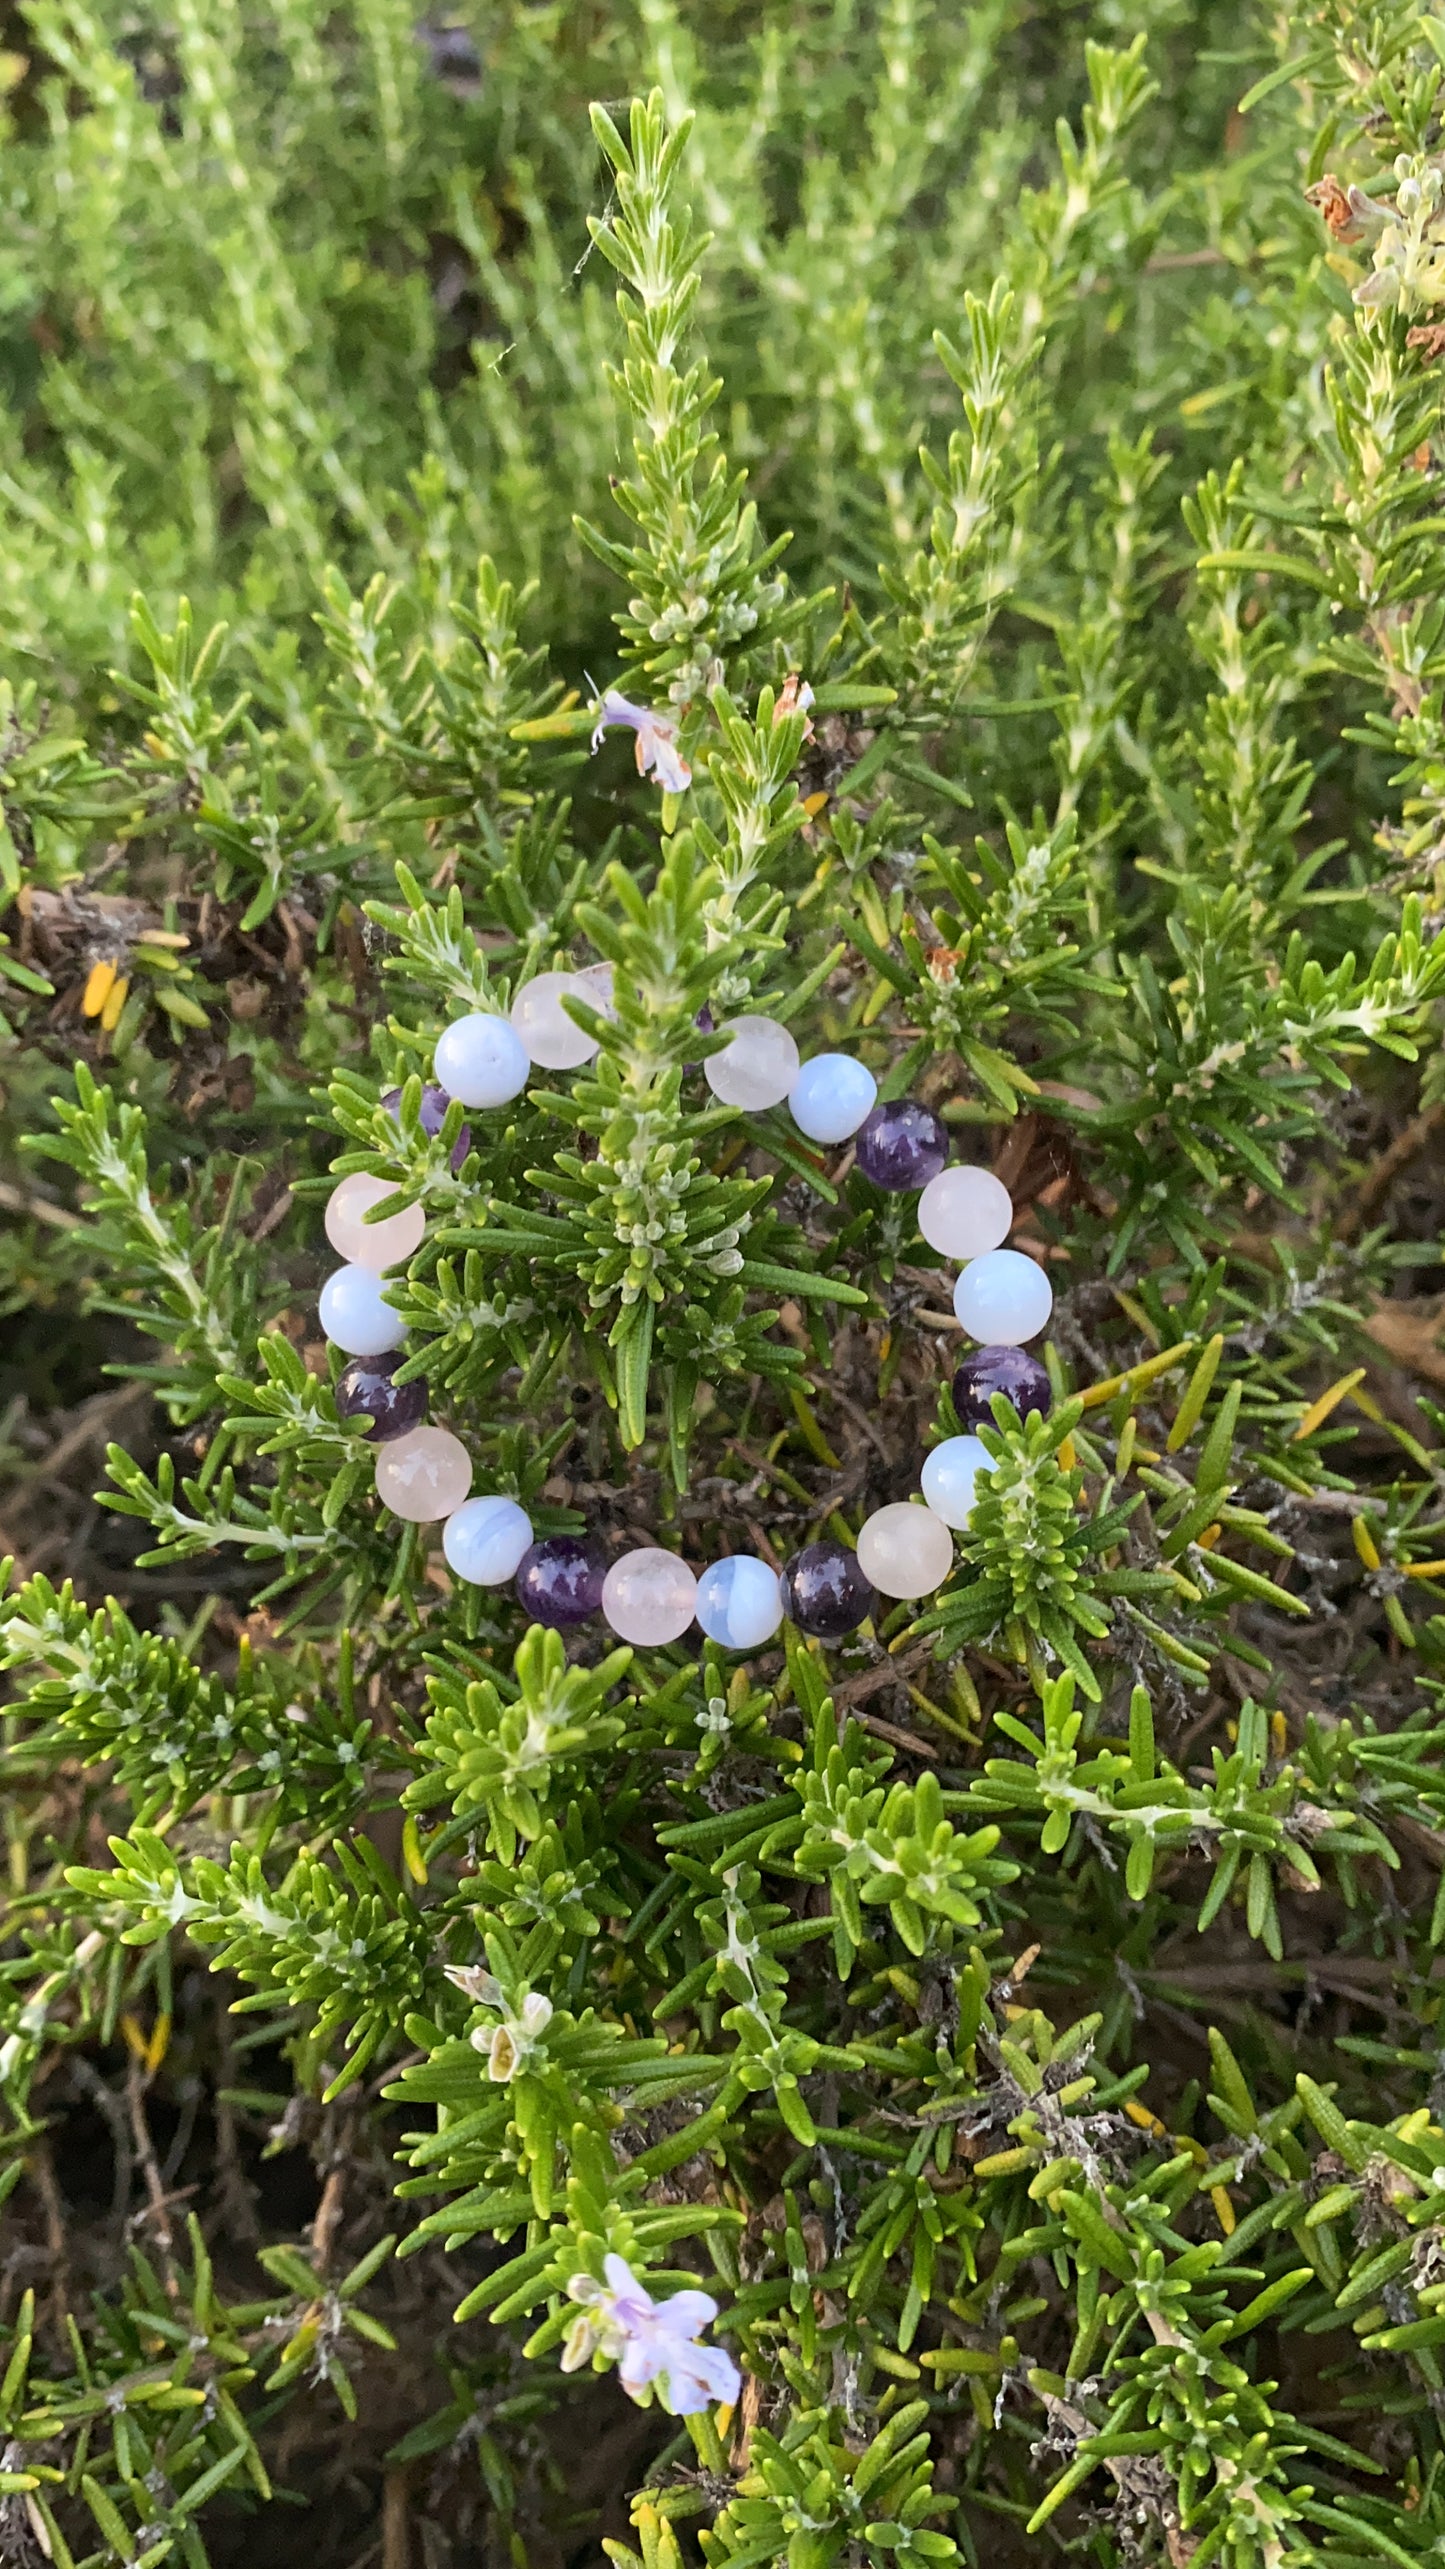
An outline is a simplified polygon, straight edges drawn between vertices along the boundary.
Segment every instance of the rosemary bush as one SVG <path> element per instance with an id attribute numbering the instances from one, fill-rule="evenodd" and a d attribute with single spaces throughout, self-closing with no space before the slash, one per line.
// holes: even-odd
<path id="1" fill-rule="evenodd" d="M 0 2057 L 0 2562 L 454 2569 L 1091 2562 L 1103 2569 L 1361 2569 L 1445 2559 L 1445 1614 L 1445 1352 L 1438 1334 L 1445 1186 L 1444 23 L 1408 0 L 1324 0 L 1248 22 L 1203 5 L 623 0 L 415 20 L 408 1 L 28 0 L 1 28 L 0 821 L 4 1099 L 6 1878 Z M 385 1516 L 316 1323 L 321 1203 L 339 1171 L 371 1171 L 430 1223 L 392 1293 L 436 1415 L 543 1530 L 783 1555 L 913 1490 L 929 1439 L 954 1431 L 947 1289 L 903 1199 L 704 1088 L 707 1012 L 769 1012 L 928 1101 L 1007 1183 L 1056 1291 L 1048 1420 L 997 1408 L 980 1503 L 945 1590 L 840 1644 L 632 1651 L 525 1629 L 509 1593 L 455 1587 L 428 1531 Z M 588 1071 L 429 1138 L 418 1101 L 441 1025 L 563 961 L 612 963 L 617 1002 Z M 659 2295 L 707 2285 L 741 2396 L 683 2419 L 627 2404 L 595 2300 L 610 2255 Z M 588 737 L 609 688 L 676 723 L 684 791 Z"/>

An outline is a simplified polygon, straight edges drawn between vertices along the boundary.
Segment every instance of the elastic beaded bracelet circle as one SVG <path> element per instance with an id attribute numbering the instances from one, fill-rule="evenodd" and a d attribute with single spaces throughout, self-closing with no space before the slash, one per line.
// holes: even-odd
<path id="1" fill-rule="evenodd" d="M 413 1256 L 426 1230 L 420 1205 L 375 1224 L 366 1217 L 393 1189 L 366 1173 L 343 1177 L 326 1205 L 326 1235 L 347 1261 L 322 1286 L 319 1315 L 327 1335 L 349 1360 L 334 1386 L 338 1416 L 368 1421 L 364 1433 L 377 1446 L 376 1489 L 385 1507 L 406 1522 L 443 1522 L 443 1556 L 463 1584 L 490 1589 L 511 1583 L 531 1620 L 565 1631 L 600 1613 L 620 1638 L 637 1646 L 666 1647 L 696 1626 L 722 1648 L 748 1652 L 768 1642 L 786 1617 L 818 1639 L 843 1640 L 885 1599 L 912 1602 L 937 1590 L 952 1570 L 955 1532 L 967 1527 L 988 1454 L 975 1428 L 992 1424 L 992 1396 L 1003 1392 L 1021 1417 L 1051 1408 L 1050 1376 L 1024 1345 L 1046 1327 L 1054 1302 L 1048 1277 L 1036 1260 L 1004 1246 L 1014 1217 L 1008 1189 L 986 1168 L 948 1163 L 949 1137 L 938 1115 L 916 1098 L 879 1101 L 874 1076 L 848 1054 L 825 1052 L 804 1062 L 787 1027 L 762 1015 L 742 1015 L 718 1030 L 728 1038 L 701 1066 L 718 1102 L 757 1114 L 786 1102 L 800 1133 L 817 1144 L 853 1142 L 857 1166 L 882 1192 L 918 1192 L 917 1225 L 927 1244 L 961 1265 L 953 1296 L 956 1318 L 981 1345 L 957 1367 L 951 1392 L 961 1431 L 928 1453 L 921 1472 L 921 1505 L 893 1501 L 865 1518 L 854 1549 L 830 1537 L 804 1546 L 779 1571 L 757 1554 L 729 1554 L 696 1573 L 663 1546 L 638 1546 L 609 1562 L 591 1536 L 536 1537 L 527 1512 L 508 1495 L 471 1493 L 471 1460 L 459 1437 L 426 1421 L 425 1384 L 396 1382 L 406 1327 L 383 1298 L 383 1271 Z M 451 1023 L 438 1039 L 420 1110 L 423 1131 L 438 1134 L 454 1101 L 474 1113 L 507 1105 L 535 1069 L 581 1068 L 600 1046 L 565 1010 L 568 996 L 610 1014 L 611 965 L 536 975 L 516 992 L 508 1018 L 476 1010 Z M 472 1145 L 465 1124 L 450 1153 L 456 1170 Z M 402 1092 L 393 1088 L 382 1101 L 395 1114 Z"/>

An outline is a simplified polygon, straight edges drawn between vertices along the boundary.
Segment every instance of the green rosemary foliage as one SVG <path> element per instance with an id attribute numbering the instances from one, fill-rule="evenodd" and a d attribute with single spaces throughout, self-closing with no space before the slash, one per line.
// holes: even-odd
<path id="1" fill-rule="evenodd" d="M 0 1971 L 0 2556 L 24 2569 L 220 2569 L 229 2560 L 528 2569 L 601 2551 L 621 2569 L 817 2569 L 1084 2560 L 1101 2569 L 1423 2569 L 1445 2547 L 1445 2175 L 1439 1960 L 1445 1929 L 1445 1356 L 1440 1343 L 1445 989 L 1445 615 L 1436 596 L 1445 446 L 1445 34 L 1415 0 L 1232 25 L 1192 0 L 1039 15 L 1011 0 L 490 12 L 29 0 L 0 34 L 0 860 L 7 1405 L 0 1414 L 7 1883 Z M 321 1205 L 339 1175 L 370 1174 L 428 1227 L 384 1289 L 408 1331 L 399 1371 L 538 1532 L 776 1559 L 913 1494 L 930 1437 L 956 1435 L 950 1282 L 900 1197 L 792 1125 L 716 1101 L 702 1069 L 739 1013 L 766 1013 L 940 1112 L 962 1157 L 994 1166 L 1054 1287 L 1047 1416 L 994 1399 L 975 1508 L 936 1596 L 877 1609 L 846 1642 L 634 1649 L 535 1628 L 386 1511 L 316 1318 Z M 437 1035 L 543 970 L 610 966 L 572 1011 L 596 1053 L 493 1113 L 427 1099 Z M 709 2289 L 741 2396 L 621 2434 L 613 2259 L 656 2299 Z"/>

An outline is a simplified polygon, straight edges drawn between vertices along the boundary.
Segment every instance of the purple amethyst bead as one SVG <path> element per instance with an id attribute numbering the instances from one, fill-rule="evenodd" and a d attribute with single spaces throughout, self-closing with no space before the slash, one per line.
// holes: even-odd
<path id="1" fill-rule="evenodd" d="M 448 1109 L 452 1101 L 445 1089 L 433 1082 L 422 1087 L 419 1109 L 419 1120 L 423 1133 L 431 1139 L 440 1133 Z M 454 1173 L 460 1170 L 471 1148 L 470 1126 L 464 1120 L 450 1156 L 450 1165 Z M 395 1117 L 399 1117 L 402 1090 L 394 1088 L 384 1094 L 381 1103 Z"/>
<path id="2" fill-rule="evenodd" d="M 1052 1387 L 1045 1366 L 1025 1349 L 1011 1344 L 980 1347 L 957 1368 L 952 1385 L 953 1404 L 960 1428 L 971 1432 L 981 1425 L 994 1427 L 991 1397 L 998 1392 L 1006 1396 L 1022 1421 L 1033 1410 L 1046 1417 L 1052 1405 Z"/>
<path id="3" fill-rule="evenodd" d="M 370 1441 L 381 1443 L 405 1436 L 421 1424 L 427 1412 L 427 1385 L 421 1378 L 398 1386 L 391 1378 L 404 1359 L 401 1350 L 395 1354 L 352 1358 L 338 1377 L 333 1394 L 338 1418 L 369 1417 L 372 1423 L 365 1433 Z"/>
<path id="4" fill-rule="evenodd" d="M 710 1005 L 706 1004 L 695 1016 L 694 1023 L 699 1030 L 709 1035 L 717 1030 Z M 702 1065 L 694 1060 L 683 1063 L 684 1072 L 696 1072 Z"/>
<path id="5" fill-rule="evenodd" d="M 599 1549 L 585 1537 L 557 1536 L 534 1543 L 524 1555 L 516 1573 L 515 1588 L 518 1599 L 533 1621 L 561 1631 L 584 1621 L 600 1610 L 607 1563 Z"/>
<path id="6" fill-rule="evenodd" d="M 922 1188 L 943 1171 L 949 1156 L 948 1136 L 938 1116 L 915 1099 L 904 1099 L 878 1103 L 858 1130 L 855 1147 L 857 1165 L 874 1184 L 886 1192 L 904 1192 Z"/>
<path id="7" fill-rule="evenodd" d="M 780 1579 L 784 1613 L 804 1632 L 826 1640 L 839 1640 L 853 1631 L 875 1610 L 875 1591 L 860 1569 L 855 1552 L 835 1540 L 821 1540 L 803 1548 L 789 1559 Z"/>

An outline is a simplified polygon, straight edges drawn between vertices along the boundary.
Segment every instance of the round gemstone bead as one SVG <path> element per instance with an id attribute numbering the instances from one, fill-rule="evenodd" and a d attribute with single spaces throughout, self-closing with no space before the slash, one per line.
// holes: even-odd
<path id="1" fill-rule="evenodd" d="M 923 1188 L 917 1210 L 918 1227 L 925 1241 L 944 1255 L 964 1262 L 997 1248 L 1006 1239 L 1013 1220 L 1013 1202 L 1005 1186 L 987 1170 L 970 1164 L 946 1168 Z"/>
<path id="2" fill-rule="evenodd" d="M 526 1085 L 532 1057 L 515 1022 L 515 1008 L 512 1023 L 492 1012 L 473 1012 L 451 1023 L 439 1037 L 434 1050 L 434 1077 L 446 1095 L 475 1110 L 499 1107 L 518 1095 Z"/>
<path id="3" fill-rule="evenodd" d="M 962 1429 L 995 1425 L 991 1403 L 995 1393 L 1005 1394 L 1021 1421 L 1034 1411 L 1047 1417 L 1052 1404 L 1052 1385 L 1043 1363 L 1020 1347 L 1012 1345 L 984 1346 L 958 1366 L 952 1385 L 953 1407 Z"/>
<path id="4" fill-rule="evenodd" d="M 443 1530 L 443 1553 L 450 1568 L 465 1583 L 480 1586 L 501 1586 L 514 1577 L 534 1538 L 531 1521 L 519 1503 L 500 1495 L 484 1495 L 468 1499 L 448 1517 Z"/>
<path id="5" fill-rule="evenodd" d="M 864 1065 L 844 1053 L 824 1053 L 804 1062 L 788 1095 L 789 1111 L 802 1134 L 821 1144 L 838 1144 L 854 1135 L 875 1106 L 878 1084 Z"/>
<path id="6" fill-rule="evenodd" d="M 987 1345 L 1019 1345 L 1038 1335 L 1047 1325 L 1053 1306 L 1052 1288 L 1042 1267 L 1022 1252 L 998 1248 L 969 1262 L 957 1278 L 954 1295 L 954 1310 L 963 1327 L 975 1338 Z"/>
<path id="7" fill-rule="evenodd" d="M 953 1543 L 948 1527 L 939 1514 L 906 1502 L 884 1506 L 865 1519 L 858 1536 L 857 1559 L 860 1570 L 883 1595 L 897 1599 L 916 1599 L 941 1586 L 953 1563 Z"/>
<path id="8" fill-rule="evenodd" d="M 607 1565 L 594 1545 L 585 1538 L 559 1535 L 533 1544 L 524 1555 L 517 1569 L 515 1584 L 517 1599 L 535 1622 L 562 1630 L 588 1619 L 600 1609 Z"/>
<path id="9" fill-rule="evenodd" d="M 429 1138 L 435 1138 L 441 1131 L 452 1097 L 445 1088 L 435 1083 L 427 1083 L 422 1088 L 417 1118 L 423 1132 Z M 471 1148 L 470 1126 L 463 1121 L 451 1152 L 450 1165 L 454 1173 L 460 1170 Z M 385 1093 L 381 1102 L 388 1112 L 399 1120 L 402 1089 L 393 1087 Z"/>
<path id="10" fill-rule="evenodd" d="M 400 1347 L 407 1331 L 403 1317 L 383 1301 L 383 1279 L 373 1271 L 353 1263 L 338 1268 L 323 1284 L 319 1297 L 319 1320 L 326 1337 L 350 1356 L 378 1356 Z"/>
<path id="11" fill-rule="evenodd" d="M 466 1448 L 452 1432 L 425 1424 L 405 1436 L 384 1444 L 377 1455 L 376 1474 L 377 1495 L 392 1513 L 410 1522 L 429 1522 L 452 1515 L 468 1494 L 472 1476 L 472 1462 Z"/>
<path id="12" fill-rule="evenodd" d="M 581 969 L 573 978 L 577 996 L 610 1022 L 617 1022 L 613 992 L 614 968 L 611 962 L 605 961 Z"/>
<path id="13" fill-rule="evenodd" d="M 603 1616 L 621 1639 L 642 1646 L 660 1646 L 678 1640 L 693 1622 L 698 1584 L 692 1571 L 673 1554 L 659 1547 L 639 1547 L 620 1556 L 609 1568 L 603 1585 L 601 1601 Z"/>
<path id="14" fill-rule="evenodd" d="M 726 1556 L 703 1572 L 698 1580 L 695 1617 L 704 1634 L 722 1646 L 737 1651 L 757 1648 L 777 1631 L 784 1613 L 779 1577 L 769 1564 L 757 1556 Z"/>
<path id="15" fill-rule="evenodd" d="M 338 1378 L 333 1393 L 338 1418 L 368 1417 L 371 1423 L 365 1433 L 369 1440 L 379 1444 L 410 1433 L 424 1421 L 427 1405 L 427 1386 L 420 1378 L 398 1386 L 392 1378 L 401 1359 L 399 1355 L 373 1357 L 352 1357 Z"/>
<path id="16" fill-rule="evenodd" d="M 415 1204 L 381 1222 L 369 1223 L 365 1218 L 372 1208 L 397 1191 L 392 1183 L 363 1171 L 342 1178 L 327 1201 L 324 1223 L 327 1239 L 339 1255 L 359 1266 L 378 1273 L 408 1260 L 419 1246 L 425 1231 L 424 1206 Z"/>
<path id="17" fill-rule="evenodd" d="M 784 1612 L 806 1633 L 828 1640 L 840 1639 L 855 1630 L 874 1610 L 874 1592 L 858 1561 L 856 1553 L 834 1540 L 822 1540 L 800 1549 L 787 1563 L 780 1579 Z"/>
<path id="18" fill-rule="evenodd" d="M 905 1192 L 925 1186 L 942 1172 L 948 1159 L 948 1137 L 940 1119 L 927 1107 L 914 1099 L 900 1099 L 877 1104 L 857 1133 L 856 1164 L 875 1185 L 886 1192 Z"/>
<path id="19" fill-rule="evenodd" d="M 594 1009 L 598 1004 L 595 992 L 580 974 L 554 971 L 539 975 L 522 985 L 511 1004 L 511 1024 L 530 1061 L 540 1067 L 562 1070 L 577 1068 L 591 1060 L 598 1050 L 597 1042 L 566 1014 L 561 1001 L 569 995 L 585 999 Z"/>
<path id="20" fill-rule="evenodd" d="M 729 1039 L 726 1048 L 711 1055 L 703 1065 L 707 1085 L 722 1103 L 753 1112 L 763 1111 L 787 1099 L 800 1071 L 798 1047 L 785 1026 L 759 1015 L 745 1015 L 729 1021 L 725 1029 Z"/>
<path id="21" fill-rule="evenodd" d="M 945 1527 L 962 1528 L 968 1524 L 975 1501 L 975 1484 L 979 1471 L 993 1468 L 989 1454 L 978 1436 L 967 1434 L 945 1440 L 929 1452 L 922 1467 L 921 1485 L 926 1507 L 942 1520 Z"/>

